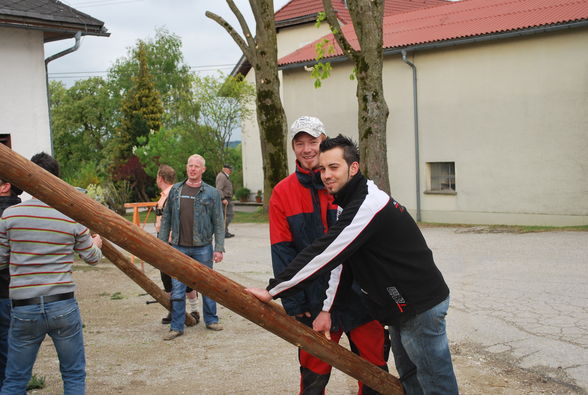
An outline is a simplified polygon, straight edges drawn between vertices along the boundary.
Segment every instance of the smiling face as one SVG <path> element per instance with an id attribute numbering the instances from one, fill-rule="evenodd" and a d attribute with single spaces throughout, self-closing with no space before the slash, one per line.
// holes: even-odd
<path id="1" fill-rule="evenodd" d="M 301 132 L 296 135 L 292 141 L 293 148 L 297 161 L 300 163 L 301 167 L 307 170 L 311 170 L 317 167 L 319 163 L 319 148 L 320 144 L 326 136 L 322 134 L 320 137 L 316 138 L 304 132 Z"/>
<path id="2" fill-rule="evenodd" d="M 186 168 L 188 179 L 191 183 L 199 183 L 202 179 L 202 175 L 206 169 L 203 162 L 200 158 L 194 157 L 190 157 L 187 163 Z"/>
<path id="3" fill-rule="evenodd" d="M 327 151 L 320 153 L 319 160 L 319 167 L 323 183 L 330 194 L 336 194 L 345 186 L 350 179 L 358 173 L 359 167 L 359 162 L 353 162 L 349 166 L 343 157 L 343 148 L 339 147 L 336 147 Z"/>

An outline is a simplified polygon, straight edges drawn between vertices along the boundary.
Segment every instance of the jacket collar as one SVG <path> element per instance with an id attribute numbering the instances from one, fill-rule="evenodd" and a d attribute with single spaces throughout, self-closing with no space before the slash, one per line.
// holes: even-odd
<path id="1" fill-rule="evenodd" d="M 320 172 L 318 169 L 310 171 L 305 169 L 301 167 L 298 161 L 296 161 L 296 169 L 295 173 L 298 180 L 305 188 L 318 190 L 325 189 L 325 188 L 320 178 Z"/>
<path id="2" fill-rule="evenodd" d="M 364 193 L 367 189 L 367 180 L 359 170 L 358 173 L 353 177 L 347 183 L 339 192 L 334 195 L 335 199 L 334 203 L 341 207 L 345 207 L 349 202 L 355 199 L 358 194 Z"/>

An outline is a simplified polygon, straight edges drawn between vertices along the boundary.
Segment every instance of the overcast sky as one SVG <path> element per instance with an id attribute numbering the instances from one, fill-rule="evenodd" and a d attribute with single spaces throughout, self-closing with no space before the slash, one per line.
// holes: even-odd
<path id="1" fill-rule="evenodd" d="M 154 38 L 157 27 L 163 27 L 182 38 L 184 61 L 195 71 L 208 73 L 218 69 L 228 74 L 241 56 L 241 52 L 230 36 L 217 24 L 204 15 L 207 10 L 222 16 L 240 32 L 238 24 L 224 0 L 60 0 L 64 3 L 104 22 L 111 36 L 107 37 L 86 36 L 82 38 L 81 45 L 77 51 L 49 63 L 48 70 L 50 79 L 59 79 L 70 85 L 77 79 L 93 76 L 105 76 L 108 69 L 119 58 L 127 55 L 128 48 L 134 46 L 138 39 Z M 74 39 L 45 44 L 45 58 L 74 45 Z M 248 0 L 234 0 L 246 18 L 252 31 L 254 31 L 254 20 L 251 14 Z M 274 0 L 275 10 L 286 4 L 289 0 Z"/>

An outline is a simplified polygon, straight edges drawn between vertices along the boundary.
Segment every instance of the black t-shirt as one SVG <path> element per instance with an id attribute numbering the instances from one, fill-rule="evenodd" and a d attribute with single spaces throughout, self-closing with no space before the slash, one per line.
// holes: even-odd
<path id="1" fill-rule="evenodd" d="M 199 187 L 192 187 L 184 183 L 180 193 L 180 224 L 179 245 L 189 247 L 193 245 L 194 212 L 194 201 L 201 188 Z"/>

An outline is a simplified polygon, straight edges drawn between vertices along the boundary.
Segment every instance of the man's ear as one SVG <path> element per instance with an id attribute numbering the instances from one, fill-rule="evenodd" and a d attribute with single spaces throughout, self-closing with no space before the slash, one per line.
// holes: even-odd
<path id="1" fill-rule="evenodd" d="M 355 176 L 359 171 L 359 163 L 357 162 L 353 162 L 350 166 L 350 176 Z"/>
<path id="2" fill-rule="evenodd" d="M 9 192 L 11 188 L 11 184 L 9 182 L 5 182 L 0 185 L 0 193 L 5 194 Z"/>

